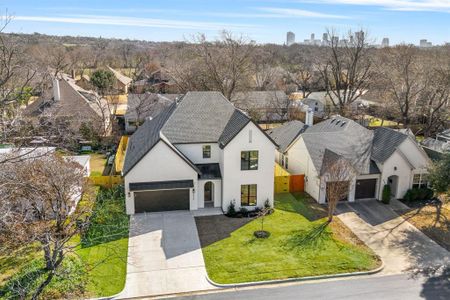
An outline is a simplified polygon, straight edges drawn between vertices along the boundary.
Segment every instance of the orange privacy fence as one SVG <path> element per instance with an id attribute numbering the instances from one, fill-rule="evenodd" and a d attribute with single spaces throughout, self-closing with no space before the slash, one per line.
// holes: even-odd
<path id="1" fill-rule="evenodd" d="M 275 193 L 301 192 L 305 191 L 304 190 L 304 175 L 292 175 L 278 164 L 275 165 L 274 189 Z"/>

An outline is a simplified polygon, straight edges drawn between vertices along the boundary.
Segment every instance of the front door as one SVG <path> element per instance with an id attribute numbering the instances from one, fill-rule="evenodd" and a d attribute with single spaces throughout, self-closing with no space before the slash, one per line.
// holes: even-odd
<path id="1" fill-rule="evenodd" d="M 213 202 L 213 183 L 210 181 L 209 181 L 205 183 L 204 188 L 204 200 L 206 204 L 209 204 Z"/>

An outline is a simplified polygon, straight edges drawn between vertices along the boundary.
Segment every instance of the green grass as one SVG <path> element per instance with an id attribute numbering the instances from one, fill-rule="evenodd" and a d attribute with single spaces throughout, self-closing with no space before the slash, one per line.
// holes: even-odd
<path id="1" fill-rule="evenodd" d="M 122 290 L 125 284 L 127 255 L 128 247 L 128 233 L 129 219 L 125 212 L 125 204 L 123 190 L 122 186 L 111 190 L 101 189 L 98 195 L 94 208 L 90 226 L 88 230 L 81 239 L 80 246 L 76 249 L 76 253 L 80 256 L 87 268 L 89 280 L 87 286 L 87 293 L 94 297 L 114 295 Z"/>
<path id="2" fill-rule="evenodd" d="M 86 199 L 80 201 L 79 206 L 93 206 L 92 222 L 88 230 L 82 237 L 77 236 L 70 242 L 77 246 L 74 254 L 69 254 L 75 259 L 80 261 L 80 265 L 85 269 L 78 281 L 84 283 L 83 287 L 76 287 L 76 291 L 72 296 L 76 297 L 81 296 L 76 294 L 79 290 L 84 289 L 84 297 L 102 297 L 114 295 L 123 289 L 126 276 L 126 263 L 128 247 L 128 217 L 125 213 L 125 208 L 123 188 L 118 187 L 112 190 L 100 189 L 94 203 Z M 42 253 L 38 243 L 15 250 L 11 255 L 0 257 L 0 287 L 5 286 L 18 274 L 24 272 L 37 263 L 42 263 Z M 68 294 L 61 294 L 63 291 L 57 289 L 68 288 L 67 279 L 52 283 L 45 292 L 45 299 L 70 297 Z"/>
<path id="3" fill-rule="evenodd" d="M 98 176 L 102 176 L 105 168 L 106 162 L 107 159 L 106 159 L 105 155 L 97 153 L 92 153 L 94 154 L 90 154 L 90 164 L 91 172 L 90 176 L 93 177 Z"/>
<path id="4" fill-rule="evenodd" d="M 254 231 L 260 230 L 261 224 L 260 220 L 253 220 L 230 234 L 231 236 L 203 248 L 203 253 L 209 277 L 214 281 L 220 283 L 238 283 L 256 281 L 280 279 L 338 273 L 362 271 L 374 269 L 379 265 L 379 261 L 375 254 L 354 236 L 337 218 L 330 225 L 325 226 L 324 210 L 319 206 L 311 204 L 303 194 L 278 194 L 275 200 L 275 212 L 265 218 L 264 229 L 272 233 L 268 239 L 256 239 L 253 235 Z"/>

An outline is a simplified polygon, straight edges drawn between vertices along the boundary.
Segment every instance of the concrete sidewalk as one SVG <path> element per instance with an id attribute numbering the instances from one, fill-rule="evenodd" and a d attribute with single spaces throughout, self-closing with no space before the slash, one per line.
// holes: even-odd
<path id="1" fill-rule="evenodd" d="M 394 212 L 392 208 L 377 201 L 363 201 L 352 203 L 340 203 L 338 206 L 338 216 L 356 235 L 379 255 L 385 263 L 385 267 L 381 274 L 395 274 L 413 271 L 435 266 L 440 266 L 444 264 L 450 264 L 450 253 L 425 235 L 415 227 Z"/>
<path id="2" fill-rule="evenodd" d="M 126 282 L 124 289 L 117 298 L 125 298 L 158 295 L 212 289 L 216 288 L 206 280 L 206 270 L 194 217 L 190 212 L 165 212 L 161 213 L 147 213 L 132 215 L 130 221 L 130 233 Z"/>

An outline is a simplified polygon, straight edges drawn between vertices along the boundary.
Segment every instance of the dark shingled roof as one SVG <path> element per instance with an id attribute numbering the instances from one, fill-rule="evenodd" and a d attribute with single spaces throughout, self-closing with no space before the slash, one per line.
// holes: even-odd
<path id="1" fill-rule="evenodd" d="M 158 115 L 152 120 L 148 120 L 141 126 L 138 129 L 131 137 L 128 143 L 124 165 L 123 172 L 124 175 L 128 173 L 141 158 L 152 149 L 155 144 L 160 140 L 160 131 L 162 127 L 175 109 L 177 104 L 175 102 L 165 109 Z"/>
<path id="2" fill-rule="evenodd" d="M 166 122 L 162 129 L 163 134 L 174 144 L 181 143 L 195 143 L 218 142 L 235 110 L 235 107 L 219 92 L 188 92 L 179 103 L 176 109 Z"/>
<path id="3" fill-rule="evenodd" d="M 196 166 L 201 172 L 199 179 L 219 179 L 221 178 L 221 174 L 220 167 L 218 163 L 213 163 L 209 164 L 196 164 Z"/>
<path id="4" fill-rule="evenodd" d="M 199 173 L 202 173 L 196 166 L 173 146 L 174 144 L 193 143 L 219 143 L 220 148 L 224 147 L 252 120 L 242 112 L 237 109 L 219 92 L 188 92 L 179 102 L 175 102 L 164 110 L 152 120 L 147 120 L 131 137 L 129 141 L 124 165 L 123 174 L 126 175 L 139 161 L 143 156 L 151 150 L 156 143 L 160 140 L 162 135 L 166 138 L 165 142 L 170 147 Z M 276 144 L 269 136 L 268 138 L 276 145 Z"/>
<path id="5" fill-rule="evenodd" d="M 252 120 L 248 117 L 242 112 L 236 109 L 229 120 L 224 129 L 220 137 L 219 138 L 219 145 L 222 149 L 223 148 L 239 133 L 241 129 L 247 125 L 247 124 Z"/>
<path id="6" fill-rule="evenodd" d="M 337 116 L 307 128 L 302 137 L 304 141 L 315 167 L 319 173 L 322 169 L 322 165 L 324 160 L 325 148 L 333 152 L 347 160 L 361 174 L 369 174 L 370 170 L 370 160 L 373 132 L 365 128 L 353 121 L 343 117 Z"/>
<path id="7" fill-rule="evenodd" d="M 284 153 L 292 143 L 306 128 L 305 124 L 303 122 L 296 120 L 284 124 L 269 131 L 268 132 L 269 136 L 279 145 L 279 151 Z"/>
<path id="8" fill-rule="evenodd" d="M 177 180 L 173 181 L 169 181 L 149 182 L 144 182 L 130 183 L 129 185 L 130 191 L 137 191 L 152 190 L 169 189 L 173 189 L 190 188 L 194 187 L 193 180 Z"/>
<path id="9" fill-rule="evenodd" d="M 372 150 L 372 158 L 375 162 L 379 163 L 383 163 L 394 153 L 397 148 L 408 136 L 395 130 L 383 127 L 375 129 L 374 134 Z"/>

